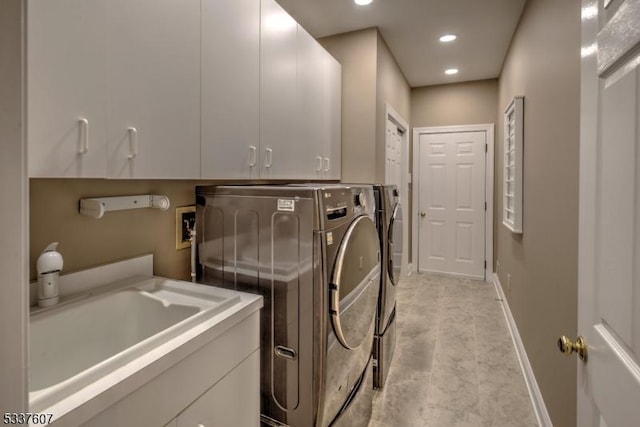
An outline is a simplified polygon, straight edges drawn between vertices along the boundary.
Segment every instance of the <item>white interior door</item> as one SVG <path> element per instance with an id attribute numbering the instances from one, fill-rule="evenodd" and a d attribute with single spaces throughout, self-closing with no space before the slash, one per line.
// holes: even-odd
<path id="1" fill-rule="evenodd" d="M 585 0 L 583 4 L 583 42 L 586 47 L 597 41 L 597 51 L 583 48 L 581 113 L 582 117 L 581 142 L 579 298 L 579 332 L 584 335 L 587 347 L 587 363 L 579 362 L 578 389 L 578 426 L 637 426 L 640 422 L 640 292 L 640 77 L 638 48 L 640 44 L 640 1 L 624 1 Z"/>
<path id="2" fill-rule="evenodd" d="M 419 163 L 418 238 L 418 271 L 429 271 L 484 278 L 485 246 L 485 154 L 486 132 L 452 132 L 423 134 L 419 136 L 419 154 Z"/>
<path id="3" fill-rule="evenodd" d="M 402 132 L 399 130 L 397 125 L 387 116 L 386 125 L 386 134 L 385 141 L 386 145 L 385 154 L 386 158 L 385 177 L 385 184 L 395 184 L 400 189 L 402 185 L 401 179 L 402 169 Z"/>

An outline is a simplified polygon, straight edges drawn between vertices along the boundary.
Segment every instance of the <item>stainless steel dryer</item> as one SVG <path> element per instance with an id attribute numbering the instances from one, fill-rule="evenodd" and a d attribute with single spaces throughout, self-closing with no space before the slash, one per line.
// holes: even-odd
<path id="1" fill-rule="evenodd" d="M 377 224 L 382 254 L 381 283 L 379 298 L 373 350 L 374 366 L 374 387 L 379 390 L 384 387 L 394 352 L 396 340 L 396 289 L 400 279 L 402 258 L 402 212 L 399 200 L 399 193 L 395 185 L 384 185 L 374 184 L 374 190 L 376 205 Z"/>
<path id="2" fill-rule="evenodd" d="M 196 209 L 198 264 L 197 278 L 199 282 L 259 293 L 266 299 L 261 315 L 261 408 L 263 425 L 300 427 L 317 426 L 367 426 L 371 415 L 373 386 L 371 357 L 378 295 L 381 258 L 378 235 L 374 224 L 375 204 L 372 187 L 349 186 L 323 188 L 320 184 L 301 187 L 271 186 L 236 186 L 198 187 L 196 191 Z"/>

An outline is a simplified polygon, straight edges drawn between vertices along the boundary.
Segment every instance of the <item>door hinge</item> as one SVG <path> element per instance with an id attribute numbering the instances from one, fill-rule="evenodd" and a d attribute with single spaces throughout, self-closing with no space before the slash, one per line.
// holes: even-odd
<path id="1" fill-rule="evenodd" d="M 485 211 L 487 211 L 487 206 L 488 208 L 487 203 L 487 202 L 485 202 Z"/>
<path id="2" fill-rule="evenodd" d="M 486 271 L 487 265 L 487 261 L 485 259 L 484 263 L 484 267 Z"/>
<path id="3" fill-rule="evenodd" d="M 488 144 L 485 143 L 485 153 L 489 152 L 488 151 Z"/>

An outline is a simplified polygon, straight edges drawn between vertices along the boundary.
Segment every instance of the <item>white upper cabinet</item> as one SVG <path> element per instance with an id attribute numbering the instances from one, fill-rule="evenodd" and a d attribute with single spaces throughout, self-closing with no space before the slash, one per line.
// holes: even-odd
<path id="1" fill-rule="evenodd" d="M 27 115 L 28 167 L 29 177 L 106 177 L 106 27 L 106 11 L 108 0 L 32 0 L 26 3 L 28 8 L 27 41 Z"/>
<path id="2" fill-rule="evenodd" d="M 341 180 L 341 124 L 342 76 L 342 69 L 341 64 L 325 51 L 323 57 L 323 98 L 322 119 L 323 159 L 323 178 L 329 180 Z"/>
<path id="3" fill-rule="evenodd" d="M 295 120 L 297 116 L 296 106 L 297 102 L 297 25 L 296 21 L 273 0 L 262 0 L 261 5 L 260 83 L 260 149 L 261 179 L 291 179 L 297 177 L 299 166 L 299 147 L 297 147 Z"/>
<path id="4" fill-rule="evenodd" d="M 260 42 L 260 0 L 202 0 L 201 73 L 202 77 L 201 124 L 201 171 L 203 179 L 250 179 L 259 177 L 259 122 Z"/>
<path id="5" fill-rule="evenodd" d="M 32 0 L 27 2 L 27 134 L 30 177 L 76 177 L 164 179 L 258 179 L 265 180 L 338 179 L 340 175 L 340 128 L 341 66 L 273 0 Z"/>
<path id="6" fill-rule="evenodd" d="M 108 106 L 108 176 L 114 178 L 200 178 L 200 0 L 109 0 L 107 87 L 109 91 Z"/>
<path id="7" fill-rule="evenodd" d="M 324 50 L 315 39 L 299 25 L 297 39 L 297 113 L 298 119 L 294 123 L 297 128 L 296 140 L 300 158 L 299 167 L 299 174 L 301 179 L 323 179 L 323 157 L 324 157 L 322 128 L 323 98 L 323 60 Z"/>

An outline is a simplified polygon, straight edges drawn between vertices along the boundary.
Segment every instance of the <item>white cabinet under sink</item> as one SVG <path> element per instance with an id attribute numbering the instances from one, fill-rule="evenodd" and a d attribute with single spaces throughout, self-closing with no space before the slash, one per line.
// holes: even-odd
<path id="1" fill-rule="evenodd" d="M 259 369 L 259 312 L 256 311 L 213 340 L 207 343 L 172 366 L 167 367 L 165 362 L 159 360 L 154 369 L 167 369 L 147 382 L 142 377 L 129 379 L 134 383 L 138 383 L 139 387 L 119 400 L 115 398 L 119 391 L 117 385 L 104 397 L 113 401 L 111 405 L 98 414 L 83 422 L 79 422 L 91 408 L 90 404 L 71 413 L 54 425 L 81 425 L 86 427 L 139 426 L 186 426 L 193 427 L 198 425 L 222 427 L 259 426 L 260 402 Z"/>
<path id="2" fill-rule="evenodd" d="M 259 352 L 256 351 L 194 402 L 176 418 L 177 427 L 210 426 L 221 427 L 258 426 L 260 422 L 259 412 L 260 404 L 259 393 L 254 392 L 260 388 L 259 380 L 260 376 L 259 367 Z"/>

